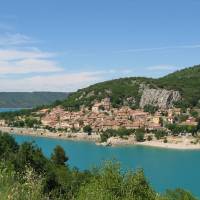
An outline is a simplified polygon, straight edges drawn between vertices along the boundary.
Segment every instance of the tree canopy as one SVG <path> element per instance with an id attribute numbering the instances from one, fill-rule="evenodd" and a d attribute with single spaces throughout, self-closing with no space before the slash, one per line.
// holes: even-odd
<path id="1" fill-rule="evenodd" d="M 58 165 L 65 165 L 65 162 L 67 162 L 69 158 L 65 155 L 65 152 L 61 146 L 57 145 L 54 150 L 53 154 L 52 154 L 51 158 L 54 163 Z"/>

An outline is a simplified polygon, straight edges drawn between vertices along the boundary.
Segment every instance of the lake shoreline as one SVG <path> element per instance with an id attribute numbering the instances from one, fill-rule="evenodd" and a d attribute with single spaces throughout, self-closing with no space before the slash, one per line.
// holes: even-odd
<path id="1" fill-rule="evenodd" d="M 169 142 L 165 143 L 161 140 L 155 140 L 140 142 L 135 141 L 135 140 L 134 136 L 129 136 L 129 137 L 125 139 L 118 137 L 113 137 L 109 138 L 107 142 L 100 143 L 100 135 L 98 134 L 87 135 L 87 134 L 82 132 L 76 133 L 69 133 L 63 132 L 55 133 L 45 129 L 20 128 L 12 127 L 0 127 L 0 131 L 10 133 L 8 134 L 16 135 L 20 135 L 38 137 L 44 137 L 48 138 L 65 140 L 80 141 L 86 141 L 93 142 L 97 145 L 113 147 L 122 146 L 143 146 L 157 148 L 171 149 L 182 150 L 200 150 L 200 144 L 192 144 L 191 142 L 191 138 L 187 137 L 184 136 L 175 138 L 175 137 L 168 138 Z"/>
<path id="2" fill-rule="evenodd" d="M 38 137 L 42 137 L 56 139 L 69 140 L 80 141 L 84 141 L 99 142 L 100 138 L 100 136 L 96 134 L 94 136 L 94 134 L 89 136 L 85 133 L 80 132 L 78 133 L 62 133 L 64 132 L 55 133 L 45 129 L 39 129 L 25 128 L 7 127 L 0 127 L 0 131 L 8 133 L 14 135 L 20 135 Z"/>

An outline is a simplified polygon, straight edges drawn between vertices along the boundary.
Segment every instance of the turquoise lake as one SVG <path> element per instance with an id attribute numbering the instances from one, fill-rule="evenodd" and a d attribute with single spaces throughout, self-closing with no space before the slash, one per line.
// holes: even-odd
<path id="1" fill-rule="evenodd" d="M 0 108 L 0 112 L 9 112 L 21 110 L 21 108 Z"/>
<path id="2" fill-rule="evenodd" d="M 27 141 L 34 141 L 42 149 L 44 154 L 49 157 L 51 153 L 56 145 L 61 145 L 64 149 L 69 157 L 69 162 L 70 166 L 74 167 L 78 167 L 80 170 L 89 169 L 94 166 L 98 166 L 105 160 L 115 159 L 119 161 L 121 165 L 124 170 L 128 169 L 132 169 L 143 168 L 146 176 L 156 190 L 160 192 L 164 191 L 167 188 L 175 188 L 180 187 L 191 191 L 195 195 L 200 197 L 200 151 L 196 150 L 197 151 L 170 150 L 166 149 L 156 148 L 137 146 L 115 147 L 104 147 L 95 145 L 94 143 L 55 139 L 39 137 L 24 136 L 20 136 L 14 135 L 18 144 Z"/>
<path id="3" fill-rule="evenodd" d="M 69 165 L 72 167 L 78 167 L 80 170 L 89 169 L 94 166 L 98 166 L 105 160 L 115 159 L 121 163 L 122 169 L 132 169 L 143 168 L 146 176 L 156 190 L 157 191 L 161 192 L 168 188 L 173 189 L 179 187 L 186 189 L 192 192 L 196 196 L 200 197 L 200 150 L 174 150 L 157 148 L 137 146 L 115 147 L 106 147 L 98 146 L 93 143 L 89 142 L 81 142 L 75 141 L 46 138 L 41 137 L 21 136 L 13 135 L 18 143 L 22 143 L 26 141 L 34 141 L 42 149 L 44 154 L 49 157 L 56 145 L 61 145 L 64 149 L 69 157 Z M 0 111 L 13 111 L 17 109 L 0 109 Z"/>

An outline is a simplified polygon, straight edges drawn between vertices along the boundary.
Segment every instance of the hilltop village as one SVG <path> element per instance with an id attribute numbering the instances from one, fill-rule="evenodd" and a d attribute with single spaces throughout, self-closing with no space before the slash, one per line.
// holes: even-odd
<path id="1" fill-rule="evenodd" d="M 81 130 L 86 126 L 90 126 L 94 132 L 99 132 L 104 131 L 108 129 L 119 129 L 120 127 L 124 127 L 128 129 L 137 129 L 143 127 L 150 129 L 158 129 L 162 128 L 160 124 L 160 116 L 158 112 L 153 116 L 149 115 L 148 113 L 141 110 L 134 110 L 128 107 L 122 107 L 118 109 L 116 108 L 112 108 L 109 98 L 104 98 L 101 102 L 97 102 L 92 106 L 91 110 L 85 109 L 84 108 L 77 112 L 66 111 L 60 107 L 53 108 L 47 115 L 48 110 L 41 110 L 40 112 L 46 114 L 41 120 L 43 125 L 52 127 L 57 128 L 61 128 L 69 130 Z"/>
<path id="2" fill-rule="evenodd" d="M 194 127 L 198 125 L 197 118 L 199 115 L 199 110 L 192 111 L 189 109 L 186 110 L 184 114 L 182 112 L 180 108 L 173 108 L 161 110 L 159 109 L 154 112 L 145 112 L 145 109 L 131 109 L 130 107 L 124 106 L 120 108 L 112 108 L 109 98 L 105 98 L 100 102 L 96 101 L 90 110 L 84 107 L 79 111 L 66 111 L 60 106 L 56 107 L 51 110 L 47 109 L 40 110 L 37 114 L 42 115 L 41 122 L 43 126 L 52 127 L 58 129 L 64 129 L 67 131 L 83 131 L 84 126 L 90 126 L 93 132 L 102 132 L 107 130 L 112 129 L 116 130 L 120 128 L 133 129 L 139 129 L 143 128 L 146 130 L 161 130 L 166 129 L 166 125 L 173 124 L 178 124 L 181 126 L 189 126 Z"/>
<path id="3" fill-rule="evenodd" d="M 77 131 L 83 131 L 84 126 L 90 126 L 93 132 L 102 132 L 108 129 L 112 129 L 116 130 L 120 128 L 133 129 L 138 129 L 143 128 L 146 130 L 160 130 L 165 129 L 166 125 L 175 124 L 182 126 L 194 126 L 194 127 L 198 125 L 198 118 L 200 111 L 200 109 L 196 109 L 194 110 L 188 109 L 183 112 L 180 108 L 158 109 L 154 110 L 153 112 L 146 108 L 142 109 L 132 109 L 127 106 L 123 106 L 119 108 L 113 108 L 109 98 L 105 98 L 99 102 L 97 100 L 90 109 L 86 107 L 82 107 L 79 111 L 68 111 L 60 106 L 50 109 L 42 109 L 36 112 L 31 112 L 31 117 L 34 122 L 33 127 L 39 126 L 45 128 L 49 127 L 57 129 L 76 132 Z M 27 116 L 19 116 L 10 124 L 10 122 L 5 120 L 0 120 L 0 126 L 4 126 L 8 125 L 13 126 L 23 124 L 26 120 Z"/>

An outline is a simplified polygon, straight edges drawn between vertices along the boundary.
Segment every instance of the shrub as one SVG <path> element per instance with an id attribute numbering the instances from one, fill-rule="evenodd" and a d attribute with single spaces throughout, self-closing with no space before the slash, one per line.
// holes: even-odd
<path id="1" fill-rule="evenodd" d="M 65 155 L 65 152 L 61 146 L 57 145 L 55 148 L 53 153 L 51 157 L 52 161 L 57 165 L 65 165 L 65 162 L 67 162 L 69 158 Z"/>
<path id="2" fill-rule="evenodd" d="M 117 130 L 112 129 L 108 129 L 101 134 L 101 142 L 106 142 L 108 138 L 113 137 L 120 136 L 118 137 L 125 138 L 123 137 L 128 136 L 135 132 L 135 130 L 131 129 L 127 129 L 123 127 L 121 128 L 120 128 Z"/>
<path id="3" fill-rule="evenodd" d="M 92 130 L 91 126 L 88 125 L 84 127 L 83 130 L 83 131 L 89 135 L 91 135 L 92 131 Z"/>
<path id="4" fill-rule="evenodd" d="M 197 200 L 197 198 L 196 198 L 189 192 L 179 188 L 178 189 L 172 190 L 167 190 L 165 195 L 163 197 L 164 199 L 162 200 Z"/>
<path id="5" fill-rule="evenodd" d="M 147 140 L 150 141 L 152 140 L 152 136 L 148 135 Z"/>
<path id="6" fill-rule="evenodd" d="M 145 141 L 144 140 L 144 132 L 143 132 L 139 130 L 135 132 L 135 135 L 136 141 L 141 142 Z"/>
<path id="7" fill-rule="evenodd" d="M 131 172 L 127 173 L 124 176 L 120 171 L 120 166 L 117 164 L 113 164 L 109 162 L 107 163 L 100 169 L 94 174 L 96 175 L 92 177 L 89 182 L 81 187 L 77 198 L 79 200 L 84 200 L 89 199 L 93 200 L 93 199 L 97 200 L 110 199 L 114 200 L 125 199 L 129 200 L 133 199 L 150 200 L 155 200 L 156 196 L 156 194 L 147 181 L 142 170 L 139 170 L 135 172 Z"/>
<path id="8" fill-rule="evenodd" d="M 169 142 L 168 141 L 166 137 L 165 137 L 163 141 L 165 143 Z"/>
<path id="9" fill-rule="evenodd" d="M 6 199 L 15 200 L 40 200 L 47 199 L 47 196 L 43 194 L 43 178 L 42 178 L 35 173 L 33 169 L 29 168 L 26 167 L 26 170 L 24 174 L 20 175 L 14 171 L 14 169 L 6 166 L 5 163 L 0 163 L 0 189 L 1 187 L 0 198 L 2 200 L 8 200 Z"/>
<path id="10" fill-rule="evenodd" d="M 162 130 L 156 130 L 154 133 L 157 140 L 158 140 L 164 137 L 165 136 L 169 135 L 168 134 L 166 131 Z"/>
<path id="11" fill-rule="evenodd" d="M 149 113 L 154 114 L 158 109 L 158 107 L 157 106 L 149 105 L 145 105 L 144 107 L 144 111 Z"/>

